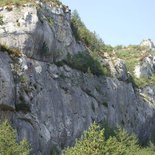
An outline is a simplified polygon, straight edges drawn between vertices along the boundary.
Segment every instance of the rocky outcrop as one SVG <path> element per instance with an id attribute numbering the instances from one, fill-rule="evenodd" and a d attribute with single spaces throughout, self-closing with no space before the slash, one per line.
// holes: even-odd
<path id="1" fill-rule="evenodd" d="M 155 50 L 155 45 L 151 39 L 143 39 L 143 40 L 140 44 L 140 46 L 145 46 L 152 50 Z"/>
<path id="2" fill-rule="evenodd" d="M 120 79 L 118 80 L 127 81 L 128 80 L 128 76 L 127 69 L 125 64 L 121 59 L 117 59 L 114 63 L 115 69 L 115 74 L 116 78 Z"/>
<path id="3" fill-rule="evenodd" d="M 115 57 L 111 57 L 109 54 L 105 52 L 100 61 L 100 63 L 104 66 L 108 66 L 111 74 L 113 77 L 118 79 L 122 81 L 127 81 L 128 79 L 128 74 L 125 62 L 121 59 Z"/>
<path id="4" fill-rule="evenodd" d="M 3 45 L 3 51 L 0 52 L 0 120 L 8 118 L 17 130 L 18 135 L 17 140 L 27 138 L 31 145 L 33 154 L 38 155 L 49 155 L 52 148 L 56 145 L 58 149 L 62 149 L 66 146 L 73 144 L 76 138 L 80 136 L 89 126 L 94 121 L 98 122 L 107 121 L 111 127 L 122 126 L 130 132 L 136 133 L 143 142 L 152 136 L 151 134 L 153 129 L 155 109 L 154 92 L 154 87 L 148 90 L 139 90 L 134 88 L 127 80 L 128 76 L 124 62 L 120 60 L 114 62 L 110 61 L 109 65 L 114 72 L 114 78 L 102 76 L 96 76 L 89 73 L 85 73 L 73 69 L 66 65 L 57 66 L 54 62 L 61 60 L 69 53 L 72 54 L 86 51 L 86 48 L 80 43 L 76 42 L 72 33 L 70 26 L 69 12 L 64 12 L 62 8 L 57 8 L 38 2 L 37 7 L 31 4 L 20 6 L 21 12 L 14 5 L 10 11 L 4 7 L 0 11 L 3 16 L 3 20 L 4 24 L 0 26 L 0 44 Z M 5 51 L 4 44 L 7 49 L 17 49 L 21 52 L 19 57 L 10 56 Z M 109 59 L 103 61 L 103 63 L 107 63 Z M 149 98 L 145 95 L 148 93 Z"/>
<path id="5" fill-rule="evenodd" d="M 155 74 L 155 57 L 151 55 L 150 55 L 146 57 L 141 61 L 142 62 L 135 67 L 135 72 L 134 70 L 135 74 L 135 75 L 137 78 L 144 77 L 150 78 L 153 74 L 154 72 Z"/>
<path id="6" fill-rule="evenodd" d="M 51 62 L 60 60 L 64 58 L 68 53 L 72 54 L 86 50 L 80 42 L 76 43 L 71 31 L 70 22 L 70 18 L 67 16 L 71 16 L 69 11 L 66 12 L 61 8 L 48 5 L 45 3 L 39 2 L 36 4 L 27 4 L 23 6 L 18 7 L 12 6 L 12 9 L 7 10 L 7 7 L 3 7 L 0 11 L 0 13 L 3 18 L 3 23 L 0 27 L 0 44 L 8 47 L 18 49 L 28 57 L 40 60 Z"/>

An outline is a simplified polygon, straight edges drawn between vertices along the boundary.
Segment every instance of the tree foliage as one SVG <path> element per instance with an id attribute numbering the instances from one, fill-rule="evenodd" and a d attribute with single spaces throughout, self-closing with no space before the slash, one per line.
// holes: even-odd
<path id="1" fill-rule="evenodd" d="M 77 11 L 75 9 L 72 14 L 71 25 L 73 33 L 77 41 L 82 41 L 91 51 L 96 52 L 112 50 L 112 47 L 108 45 L 105 45 L 101 38 L 95 33 L 97 32 L 92 32 L 88 30 L 84 23 L 82 21 Z"/>
<path id="2" fill-rule="evenodd" d="M 16 142 L 16 132 L 11 126 L 8 121 L 4 121 L 4 122 L 0 124 L 0 155 L 29 155 L 30 151 L 28 143 L 25 139 L 23 140 L 19 143 Z"/>
<path id="3" fill-rule="evenodd" d="M 73 68 L 80 70 L 85 73 L 88 72 L 86 73 L 91 73 L 98 76 L 101 75 L 108 75 L 106 76 L 110 75 L 109 71 L 110 72 L 106 66 L 101 66 L 100 62 L 97 59 L 97 58 L 92 57 L 90 54 L 86 53 L 79 53 L 77 54 L 76 54 L 72 56 L 68 54 L 67 59 L 65 62 L 65 63 Z"/>
<path id="4" fill-rule="evenodd" d="M 136 137 L 133 135 L 129 135 L 126 131 L 122 129 L 118 129 L 115 134 L 115 136 L 109 136 L 109 138 L 107 140 L 105 137 L 105 133 L 104 129 L 100 129 L 100 127 L 94 123 L 95 124 L 92 124 L 88 130 L 89 131 L 84 132 L 84 133 L 83 137 L 79 140 L 77 140 L 74 147 L 66 148 L 63 153 L 65 155 L 155 155 L 154 146 L 145 148 L 141 148 Z"/>

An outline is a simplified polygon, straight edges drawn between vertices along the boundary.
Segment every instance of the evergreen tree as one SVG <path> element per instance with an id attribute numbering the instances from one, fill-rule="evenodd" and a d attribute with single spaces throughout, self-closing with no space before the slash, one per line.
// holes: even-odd
<path id="1" fill-rule="evenodd" d="M 23 140 L 19 143 L 16 142 L 16 132 L 11 126 L 8 121 L 4 121 L 4 122 L 0 124 L 0 155 L 29 155 L 30 151 L 28 143 L 26 140 Z"/>
<path id="2" fill-rule="evenodd" d="M 133 135 L 128 134 L 125 130 L 121 129 L 117 130 L 115 134 L 116 135 L 111 136 L 110 135 L 108 139 L 105 139 L 105 133 L 104 129 L 101 130 L 99 126 L 96 124 L 92 124 L 90 128 L 86 131 L 81 139 L 82 140 L 77 140 L 74 147 L 66 148 L 63 153 L 65 155 L 155 155 L 155 148 L 154 146 L 145 148 L 142 148 L 138 143 L 138 142 L 137 138 Z"/>

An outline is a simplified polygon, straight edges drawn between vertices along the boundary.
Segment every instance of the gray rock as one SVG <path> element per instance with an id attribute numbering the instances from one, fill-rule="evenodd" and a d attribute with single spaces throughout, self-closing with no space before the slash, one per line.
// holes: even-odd
<path id="1" fill-rule="evenodd" d="M 7 54 L 0 52 L 0 109 L 7 110 L 14 110 L 15 108 L 15 96 L 14 81 L 13 76 L 11 70 L 11 65 L 10 67 L 9 63 L 11 60 Z"/>
<path id="2" fill-rule="evenodd" d="M 141 77 L 147 77 L 148 78 L 152 76 L 155 71 L 155 57 L 151 55 L 150 55 L 146 57 L 142 60 L 141 64 L 140 64 L 135 67 L 135 72 L 134 70 L 136 77 L 140 78 Z"/>
<path id="3" fill-rule="evenodd" d="M 140 42 L 140 46 L 145 46 L 152 50 L 154 50 L 155 49 L 155 45 L 152 40 L 148 38 L 149 39 L 143 39 L 141 43 Z"/>
<path id="4" fill-rule="evenodd" d="M 115 76 L 119 79 L 123 81 L 126 81 L 128 78 L 127 69 L 125 63 L 120 59 L 119 59 L 115 62 L 114 66 L 115 64 L 115 69 L 116 71 Z"/>
<path id="5" fill-rule="evenodd" d="M 0 12 L 3 17 L 4 24 L 0 26 L 0 44 L 4 45 L 10 48 L 16 48 L 18 49 L 27 56 L 36 59 L 50 62 L 57 61 L 61 60 L 66 57 L 67 53 L 74 54 L 74 53 L 86 51 L 86 48 L 80 42 L 76 43 L 74 36 L 72 34 L 70 23 L 70 19 L 66 18 L 67 14 L 63 12 L 63 9 L 59 8 L 60 12 L 57 12 L 54 7 L 49 7 L 51 6 L 41 3 L 38 10 L 35 5 L 26 5 L 19 8 L 13 7 L 12 11 L 8 11 L 7 9 L 0 10 Z"/>

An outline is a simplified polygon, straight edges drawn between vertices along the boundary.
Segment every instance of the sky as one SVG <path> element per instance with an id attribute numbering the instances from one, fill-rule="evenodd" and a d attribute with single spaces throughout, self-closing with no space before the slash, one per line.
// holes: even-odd
<path id="1" fill-rule="evenodd" d="M 65 4 L 69 6 L 69 7 L 72 11 L 76 9 L 78 12 L 82 20 L 85 24 L 89 30 L 94 31 L 99 35 L 106 44 L 109 44 L 113 46 L 120 45 L 139 44 L 143 39 L 148 38 L 153 39 L 151 40 L 155 41 L 155 0 L 94 0 L 60 0 Z"/>

